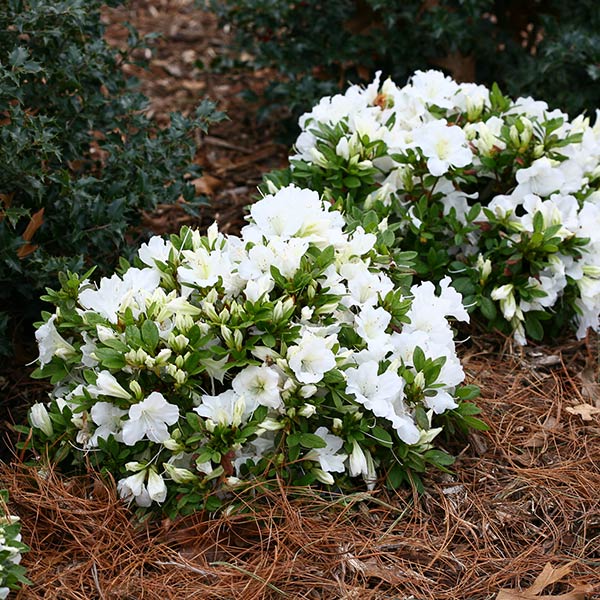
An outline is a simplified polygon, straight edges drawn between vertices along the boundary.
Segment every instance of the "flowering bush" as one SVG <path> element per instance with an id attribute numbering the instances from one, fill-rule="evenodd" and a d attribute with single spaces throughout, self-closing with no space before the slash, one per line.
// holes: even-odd
<path id="1" fill-rule="evenodd" d="M 460 295 L 443 279 L 438 294 L 430 282 L 413 287 L 408 296 L 396 289 L 373 248 L 377 238 L 360 227 L 348 234 L 341 213 L 327 210 L 317 193 L 290 186 L 252 205 L 250 219 L 239 237 L 226 237 L 211 226 L 206 237 L 186 228 L 168 241 L 155 237 L 140 247 L 135 267 L 124 264 L 122 274 L 102 279 L 98 285 L 72 274 L 63 277 L 62 289 L 46 297 L 58 307 L 37 330 L 40 366 L 35 376 L 51 378 L 55 386 L 49 405 L 36 404 L 29 413 L 38 449 L 66 465 L 86 462 L 114 474 L 120 495 L 142 507 L 160 503 L 168 514 L 185 513 L 203 506 L 214 511 L 227 491 L 279 477 L 297 486 L 320 482 L 344 487 L 350 478 L 362 477 L 370 488 L 382 476 L 392 488 L 417 479 L 429 464 L 444 469 L 453 459 L 431 444 L 438 434 L 484 426 L 474 415 L 479 410 L 467 401 L 478 394 L 474 386 L 459 386 L 464 379 L 448 318 L 468 320 Z"/>
<path id="2" fill-rule="evenodd" d="M 6 505 L 9 496 L 5 490 L 0 490 L 0 600 L 4 600 L 8 595 L 10 591 L 19 589 L 21 584 L 30 583 L 25 576 L 25 568 L 20 565 L 22 554 L 30 549 L 21 541 L 20 526 L 18 517 L 9 514 Z"/>
<path id="3" fill-rule="evenodd" d="M 388 228 L 387 245 L 417 252 L 417 274 L 438 281 L 449 275 L 471 310 L 478 309 L 490 327 L 514 334 L 517 343 L 526 344 L 527 336 L 540 340 L 546 332 L 557 332 L 568 322 L 576 328 L 578 337 L 584 337 L 588 328 L 599 329 L 600 297 L 600 119 L 592 128 L 584 115 L 569 122 L 567 115 L 531 98 L 508 99 L 495 87 L 457 83 L 437 71 L 417 72 L 406 86 L 399 88 L 389 79 L 380 85 L 379 75 L 365 90 L 352 85 L 344 95 L 323 98 L 313 110 L 299 118 L 302 131 L 297 140 L 290 171 L 271 174 L 268 182 L 271 189 L 289 181 L 321 191 L 354 225 L 378 223 L 380 231 Z"/>

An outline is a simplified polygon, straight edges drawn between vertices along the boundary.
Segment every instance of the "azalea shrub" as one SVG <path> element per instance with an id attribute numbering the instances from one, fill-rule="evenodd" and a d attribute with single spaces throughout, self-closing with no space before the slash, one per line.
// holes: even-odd
<path id="1" fill-rule="evenodd" d="M 300 119 L 301 133 L 297 139 L 290 169 L 269 175 L 266 188 L 273 189 L 291 182 L 320 191 L 354 225 L 376 223 L 388 246 L 416 252 L 416 274 L 439 283 L 450 275 L 454 287 L 463 294 L 465 305 L 489 327 L 512 335 L 519 344 L 574 328 L 579 338 L 600 327 L 600 122 L 597 112 L 593 126 L 584 114 L 570 121 L 566 114 L 530 97 L 511 100 L 494 87 L 457 83 L 438 71 L 417 71 L 405 86 L 399 88 L 390 78 L 381 83 L 378 75 L 368 87 L 351 86 L 344 94 L 324 98 Z"/>
<path id="2" fill-rule="evenodd" d="M 35 450 L 67 469 L 85 464 L 111 473 L 122 498 L 143 507 L 158 506 L 170 516 L 203 508 L 215 511 L 232 490 L 249 490 L 277 479 L 293 485 L 321 484 L 343 490 L 359 484 L 372 488 L 379 481 L 392 488 L 410 483 L 421 488 L 420 475 L 430 466 L 446 470 L 454 459 L 436 441 L 441 438 L 447 444 L 471 427 L 486 427 L 477 418 L 478 408 L 470 401 L 479 393 L 474 386 L 462 385 L 464 373 L 456 353 L 451 320 L 468 320 L 460 295 L 445 278 L 438 289 L 426 281 L 405 291 L 395 287 L 389 273 L 398 266 L 374 250 L 378 237 L 359 226 L 350 231 L 340 212 L 329 209 L 316 192 L 289 186 L 254 203 L 240 237 L 222 235 L 213 225 L 205 237 L 187 227 L 168 241 L 156 236 L 141 246 L 133 265 L 123 262 L 121 272 L 95 283 L 87 276 L 63 275 L 61 288 L 45 297 L 57 307 L 52 314 L 46 313 L 36 333 L 40 352 L 36 377 L 49 377 L 55 386 L 48 404 L 35 404 L 30 412 Z"/>
<path id="3" fill-rule="evenodd" d="M 30 549 L 22 542 L 21 529 L 18 516 L 10 515 L 7 507 L 8 493 L 4 490 L 0 490 L 0 600 L 6 599 L 11 590 L 16 591 L 24 584 L 30 583 L 25 575 L 26 569 L 20 564 L 23 554 Z"/>

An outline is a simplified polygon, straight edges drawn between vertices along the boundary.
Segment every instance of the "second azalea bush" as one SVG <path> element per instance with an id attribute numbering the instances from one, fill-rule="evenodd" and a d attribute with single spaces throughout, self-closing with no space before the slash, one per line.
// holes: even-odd
<path id="1" fill-rule="evenodd" d="M 25 575 L 26 569 L 21 564 L 22 555 L 30 550 L 22 541 L 20 521 L 18 517 L 10 514 L 7 507 L 8 495 L 7 490 L 0 490 L 0 600 L 6 599 L 11 591 L 16 591 L 24 584 L 30 583 Z"/>
<path id="2" fill-rule="evenodd" d="M 38 377 L 50 377 L 55 386 L 48 404 L 35 404 L 29 413 L 36 449 L 65 467 L 89 464 L 114 476 L 121 497 L 142 507 L 158 506 L 170 515 L 201 509 L 216 510 L 232 489 L 241 490 L 279 478 L 292 485 L 324 484 L 341 490 L 360 483 L 372 488 L 378 480 L 393 489 L 405 483 L 420 485 L 419 475 L 429 466 L 446 469 L 453 457 L 433 444 L 472 427 L 483 427 L 470 400 L 477 395 L 477 388 L 462 385 L 464 373 L 456 354 L 450 319 L 468 320 L 460 295 L 444 278 L 438 291 L 428 282 L 405 291 L 395 289 L 389 274 L 394 265 L 375 251 L 376 237 L 359 226 L 350 233 L 340 212 L 328 210 L 317 193 L 290 186 L 255 203 L 241 237 L 224 236 L 211 226 L 206 237 L 186 228 L 166 241 L 156 236 L 141 247 L 134 266 L 123 263 L 121 273 L 96 283 L 73 274 L 62 277 L 62 289 L 46 297 L 57 306 L 36 331 L 40 350 Z"/>
<path id="3" fill-rule="evenodd" d="M 450 274 L 454 287 L 463 294 L 467 308 L 477 311 L 489 328 L 512 334 L 518 343 L 558 333 L 571 325 L 582 338 L 589 328 L 600 329 L 600 120 L 597 113 L 593 127 L 584 115 L 571 120 L 559 110 L 549 110 L 546 103 L 525 97 L 512 100 L 502 95 L 497 87 L 457 83 L 439 71 L 417 72 L 403 88 L 389 79 L 381 84 L 379 76 L 367 87 L 351 86 L 346 93 L 322 99 L 311 111 L 300 118 L 301 133 L 296 143 L 290 171 L 270 174 L 267 184 L 270 189 L 291 182 L 319 191 L 342 211 L 350 224 L 361 223 L 367 230 L 376 226 L 389 247 L 417 252 L 416 272 L 422 277 L 438 282 Z"/>

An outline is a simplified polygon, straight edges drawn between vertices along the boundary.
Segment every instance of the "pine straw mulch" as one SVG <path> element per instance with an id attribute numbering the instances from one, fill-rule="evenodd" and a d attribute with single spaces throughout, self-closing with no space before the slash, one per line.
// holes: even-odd
<path id="1" fill-rule="evenodd" d="M 470 436 L 469 444 L 451 448 L 459 457 L 452 476 L 432 473 L 426 480 L 426 493 L 420 497 L 407 490 L 392 495 L 381 490 L 337 496 L 297 490 L 258 493 L 246 511 L 214 518 L 201 514 L 174 522 L 136 524 L 129 509 L 117 499 L 114 483 L 92 475 L 69 479 L 54 471 L 40 472 L 17 461 L 0 469 L 0 486 L 9 488 L 11 510 L 22 518 L 23 538 L 33 549 L 22 559 L 34 584 L 16 595 L 18 599 L 99 600 L 184 599 L 361 599 L 511 600 L 600 598 L 600 387 L 598 381 L 597 340 L 514 351 L 488 335 L 479 335 L 460 352 L 469 380 L 482 388 L 479 404 L 491 431 Z M 250 88 L 259 96 L 270 75 L 267 71 L 218 73 L 199 67 L 227 49 L 228 35 L 210 14 L 197 9 L 193 0 L 133 0 L 126 9 L 107 11 L 108 37 L 116 46 L 125 42 L 127 32 L 119 24 L 127 18 L 143 33 L 162 31 L 147 73 L 137 72 L 151 101 L 150 111 L 160 124 L 172 109 L 187 112 L 205 95 L 217 101 L 230 118 L 199 138 L 198 161 L 205 173 L 194 185 L 210 201 L 195 220 L 180 206 L 163 206 L 145 217 L 145 225 L 158 233 L 176 231 L 183 223 L 207 227 L 215 217 L 224 231 L 235 234 L 242 223 L 243 206 L 251 201 L 262 173 L 285 163 L 285 148 L 274 143 L 272 127 L 261 123 L 237 94 Z M 0 385 L 10 398 L 7 421 L 22 422 L 20 407 L 45 394 L 39 382 L 27 383 L 24 368 Z"/>
<path id="2" fill-rule="evenodd" d="M 23 558 L 34 583 L 16 598 L 82 600 L 201 598 L 246 600 L 266 598 L 349 599 L 485 599 L 512 600 L 556 597 L 566 600 L 600 597 L 600 464 L 599 387 L 595 380 L 595 340 L 552 348 L 540 347 L 497 356 L 493 347 L 472 347 L 462 355 L 469 379 L 483 388 L 479 404 L 491 430 L 471 436 L 469 444 L 461 450 L 452 475 L 432 474 L 426 480 L 426 493 L 419 497 L 407 489 L 392 495 L 381 490 L 337 496 L 293 489 L 258 493 L 246 506 L 247 512 L 213 517 L 201 514 L 174 522 L 136 525 L 129 510 L 116 497 L 114 483 L 93 477 L 66 478 L 55 472 L 40 472 L 17 463 L 0 471 L 0 476 L 10 492 L 11 510 L 22 518 L 23 537 L 33 550 Z"/>

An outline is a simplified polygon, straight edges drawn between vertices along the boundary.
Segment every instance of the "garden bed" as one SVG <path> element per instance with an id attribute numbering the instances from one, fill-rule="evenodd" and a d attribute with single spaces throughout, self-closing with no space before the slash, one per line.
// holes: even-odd
<path id="1" fill-rule="evenodd" d="M 468 382 L 478 385 L 483 392 L 477 403 L 490 430 L 470 435 L 468 446 L 452 448 L 459 456 L 451 474 L 431 474 L 424 479 L 426 493 L 419 496 L 408 490 L 392 493 L 380 489 L 338 495 L 297 490 L 257 491 L 247 512 L 212 516 L 201 513 L 175 521 L 135 524 L 129 509 L 118 499 L 115 482 L 92 477 L 64 478 L 59 472 L 38 472 L 15 460 L 0 472 L 2 483 L 9 491 L 11 512 L 21 518 L 23 539 L 32 549 L 22 560 L 33 583 L 16 597 L 75 599 L 255 598 L 372 599 L 413 598 L 460 599 L 558 597 L 569 600 L 600 595 L 597 573 L 600 568 L 600 386 L 598 382 L 598 338 L 592 334 L 584 341 L 515 349 L 502 338 L 488 335 L 458 345 Z M 126 15 L 142 33 L 163 30 L 149 74 L 138 73 L 159 122 L 172 109 L 184 111 L 203 95 L 221 101 L 231 120 L 211 127 L 197 158 L 205 174 L 195 184 L 211 201 L 196 219 L 179 207 L 165 206 L 145 218 L 155 233 L 176 232 L 183 223 L 207 228 L 216 217 L 224 233 L 237 233 L 243 224 L 243 207 L 251 201 L 263 173 L 286 163 L 286 148 L 273 142 L 273 129 L 261 125 L 236 94 L 246 88 L 259 93 L 269 78 L 269 72 L 218 74 L 198 69 L 197 60 L 206 63 L 227 44 L 227 34 L 217 28 L 214 18 L 184 1 L 134 2 Z M 44 398 L 45 390 L 39 383 L 27 383 L 15 369 L 6 382 L 8 421 L 24 422 L 18 405 Z M 118 24 L 126 14 L 122 10 L 109 13 L 111 40 L 117 45 L 124 37 Z M 539 585 L 525 592 L 543 572 Z"/>

